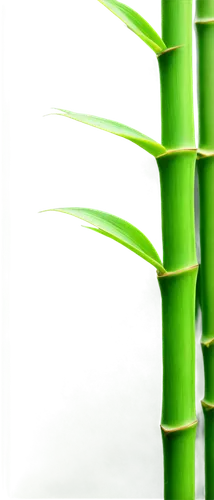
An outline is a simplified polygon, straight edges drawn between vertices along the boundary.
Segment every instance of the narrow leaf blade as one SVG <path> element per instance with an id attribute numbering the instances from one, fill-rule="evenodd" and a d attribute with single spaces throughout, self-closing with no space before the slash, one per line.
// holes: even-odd
<path id="1" fill-rule="evenodd" d="M 89 228 L 118 242 L 132 251 L 154 266 L 161 274 L 165 272 L 159 256 L 151 243 L 142 232 L 126 221 L 113 215 L 98 210 L 83 208 L 70 207 L 66 208 L 52 209 L 47 211 L 56 211 L 71 215 L 83 220 L 88 223 L 96 227 Z"/>
<path id="2" fill-rule="evenodd" d="M 97 0 L 107 8 L 121 20 L 127 25 L 127 27 L 143 40 L 156 54 L 158 54 L 163 51 L 167 48 L 165 44 L 156 31 L 152 28 L 150 24 L 136 12 L 132 9 L 126 5 L 115 0 Z"/>
<path id="3" fill-rule="evenodd" d="M 91 126 L 105 131 L 129 140 L 145 150 L 152 155 L 156 157 L 166 153 L 166 148 L 152 139 L 142 134 L 138 131 L 125 125 L 121 124 L 117 122 L 102 118 L 91 115 L 82 114 L 69 111 L 64 109 L 54 108 L 58 112 L 54 114 L 66 117 L 77 121 Z"/>

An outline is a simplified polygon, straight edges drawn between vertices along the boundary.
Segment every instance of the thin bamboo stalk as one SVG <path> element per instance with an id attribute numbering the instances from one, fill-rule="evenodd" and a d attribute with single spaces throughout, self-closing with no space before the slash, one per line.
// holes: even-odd
<path id="1" fill-rule="evenodd" d="M 204 414 L 205 434 L 205 496 L 206 500 L 214 500 L 214 4 L 213 0 L 197 0 L 196 15 L 197 45 L 198 43 L 198 77 L 199 117 L 199 158 L 197 164 L 199 183 L 200 207 L 200 236 L 201 252 L 200 283 L 202 318 L 202 338 L 201 340 L 204 364 L 205 392 L 202 404 Z"/>
<path id="2" fill-rule="evenodd" d="M 195 292 L 198 266 L 196 257 L 194 215 L 194 181 L 196 154 L 195 148 L 193 102 L 192 67 L 192 0 L 162 0 L 162 37 L 166 45 L 172 49 L 164 52 L 158 57 L 160 73 L 162 124 L 162 142 L 169 152 L 157 158 L 160 176 L 162 215 L 163 257 L 163 265 L 168 272 L 159 279 L 162 301 L 163 347 L 163 398 L 161 427 L 163 440 L 164 462 L 164 500 L 193 500 L 195 495 L 195 436 L 197 423 L 195 409 L 195 335 L 194 331 L 195 301 Z"/>

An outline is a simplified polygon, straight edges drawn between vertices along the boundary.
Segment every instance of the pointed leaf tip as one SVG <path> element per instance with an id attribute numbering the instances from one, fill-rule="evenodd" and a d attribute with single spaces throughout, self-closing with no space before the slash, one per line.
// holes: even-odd
<path id="1" fill-rule="evenodd" d="M 161 274 L 166 272 L 161 262 L 160 258 L 152 244 L 142 232 L 126 221 L 113 215 L 100 211 L 92 209 L 71 207 L 72 208 L 65 208 L 53 209 L 50 211 L 56 211 L 74 216 L 96 227 L 83 226 L 108 237 L 116 241 L 132 251 L 154 266 L 157 270 Z"/>
<path id="2" fill-rule="evenodd" d="M 120 123 L 91 115 L 82 114 L 58 108 L 53 108 L 58 113 L 51 113 L 58 115 L 66 117 L 102 130 L 113 134 L 126 139 L 134 143 L 151 154 L 155 157 L 157 157 L 165 153 L 166 153 L 166 148 L 152 139 L 136 130 Z"/>
<path id="3" fill-rule="evenodd" d="M 97 0 L 107 8 L 121 20 L 127 25 L 127 27 L 143 40 L 157 55 L 167 48 L 165 44 L 156 31 L 152 28 L 150 24 L 136 12 L 132 9 L 126 5 L 115 0 Z"/>

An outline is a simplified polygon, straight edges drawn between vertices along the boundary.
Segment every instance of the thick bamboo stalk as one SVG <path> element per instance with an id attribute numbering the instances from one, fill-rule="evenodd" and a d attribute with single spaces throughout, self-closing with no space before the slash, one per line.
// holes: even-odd
<path id="1" fill-rule="evenodd" d="M 198 52 L 198 86 L 199 108 L 199 158 L 197 163 L 199 182 L 200 208 L 200 232 L 201 254 L 200 279 L 201 302 L 202 316 L 202 338 L 201 340 L 204 364 L 205 386 L 205 390 L 204 399 L 202 403 L 204 413 L 205 433 L 205 496 L 206 500 L 214 500 L 214 4 L 213 0 L 197 0 L 196 21 Z"/>
<path id="2" fill-rule="evenodd" d="M 60 114 L 126 138 L 147 150 L 157 158 L 160 176 L 162 217 L 163 253 L 163 264 L 150 242 L 128 223 L 106 213 L 85 209 L 70 208 L 58 210 L 78 217 L 94 225 L 94 230 L 114 239 L 123 244 L 155 266 L 159 273 L 158 277 L 162 299 L 163 349 L 163 399 L 161 427 L 163 439 L 164 461 L 164 500 L 193 500 L 195 495 L 195 437 L 197 421 L 195 411 L 195 337 L 194 332 L 196 279 L 198 269 L 195 244 L 194 209 L 194 182 L 196 155 L 194 132 L 192 64 L 192 0 L 162 0 L 162 29 L 163 41 L 154 31 L 149 24 L 130 8 L 113 0 L 99 0 L 120 18 L 154 50 L 158 57 L 160 73 L 162 124 L 162 145 L 157 143 L 137 131 L 115 122 L 59 109 Z"/>
<path id="3" fill-rule="evenodd" d="M 161 85 L 162 143 L 169 152 L 157 159 L 160 174 L 162 214 L 163 264 L 168 273 L 159 278 L 162 301 L 163 349 L 163 399 L 161 428 L 163 440 L 164 462 L 164 500 L 193 500 L 195 495 L 195 438 L 197 421 L 195 411 L 195 336 L 194 332 L 195 294 L 197 271 L 197 264 L 195 244 L 194 209 L 194 181 L 196 154 L 195 148 L 193 102 L 192 67 L 192 0 L 162 0 L 162 38 L 169 49 L 158 56 Z"/>
<path id="4" fill-rule="evenodd" d="M 204 364 L 205 391 L 202 405 L 204 414 L 205 434 L 205 496 L 206 500 L 214 500 L 214 157 L 209 157 L 198 161 L 199 192 L 200 194 L 200 229 L 201 251 L 201 263 L 200 276 L 202 319 L 202 338 L 201 340 Z"/>
<path id="5" fill-rule="evenodd" d="M 193 500 L 195 488 L 195 435 L 196 431 L 195 394 L 195 292 L 197 273 L 194 238 L 194 210 L 193 205 L 195 160 L 196 154 L 191 152 L 179 152 L 159 158 L 158 162 L 160 174 L 162 206 L 162 226 L 165 266 L 171 271 L 159 278 L 162 300 L 163 357 L 163 397 L 161 426 L 163 439 L 164 461 L 164 497 L 168 500 Z"/>

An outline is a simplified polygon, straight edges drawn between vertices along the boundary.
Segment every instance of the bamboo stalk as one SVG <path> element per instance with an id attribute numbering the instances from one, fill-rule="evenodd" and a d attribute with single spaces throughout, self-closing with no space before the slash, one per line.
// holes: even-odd
<path id="1" fill-rule="evenodd" d="M 200 236 L 201 252 L 200 283 L 202 318 L 202 338 L 201 340 L 204 364 L 205 392 L 202 404 L 204 416 L 205 434 L 205 496 L 206 500 L 214 500 L 214 2 L 211 0 L 197 1 L 196 16 L 196 21 L 198 52 L 198 86 L 199 108 L 199 156 L 197 164 L 199 183 L 200 207 Z"/>
<path id="2" fill-rule="evenodd" d="M 195 409 L 195 339 L 194 328 L 195 306 L 195 292 L 198 266 L 196 257 L 194 215 L 194 181 L 196 154 L 195 148 L 193 102 L 192 67 L 192 1 L 172 0 L 162 0 L 162 37 L 166 46 L 173 48 L 164 52 L 158 57 L 160 73 L 162 124 L 162 143 L 169 151 L 157 159 L 160 176 L 162 215 L 163 265 L 168 272 L 159 279 L 162 301 L 163 355 L 163 395 L 161 428 L 163 441 L 164 463 L 164 500 L 193 500 L 195 495 L 195 439 L 197 423 Z"/>
<path id="3" fill-rule="evenodd" d="M 198 268 L 196 254 L 194 218 L 194 182 L 196 155 L 194 131 L 192 67 L 192 0 L 162 0 L 162 39 L 142 17 L 130 8 L 114 0 L 98 0 L 118 17 L 156 53 L 159 61 L 161 92 L 162 130 L 162 144 L 158 144 L 154 140 L 127 126 L 105 119 L 60 109 L 56 113 L 109 132 L 130 140 L 156 157 L 160 175 L 163 248 L 163 264 L 151 243 L 141 232 L 125 221 L 109 214 L 91 209 L 70 207 L 56 210 L 78 217 L 95 226 L 93 230 L 111 238 L 127 247 L 155 266 L 157 270 L 162 299 L 163 353 L 163 398 L 161 428 L 163 441 L 164 463 L 164 500 L 193 500 L 195 495 L 195 438 L 197 421 L 195 411 L 195 336 L 194 332 L 195 314 L 195 293 Z"/>
<path id="4" fill-rule="evenodd" d="M 162 429 L 164 456 L 164 471 L 165 499 L 176 500 L 194 499 L 195 454 L 194 449 L 196 426 L 195 403 L 195 341 L 194 326 L 195 304 L 195 292 L 197 269 L 194 245 L 193 197 L 195 153 L 176 153 L 158 160 L 160 173 L 162 201 L 162 224 L 164 248 L 164 261 L 172 272 L 164 274 L 159 280 L 162 298 L 163 350 L 163 386 Z M 176 269 L 181 271 L 176 273 Z"/>

